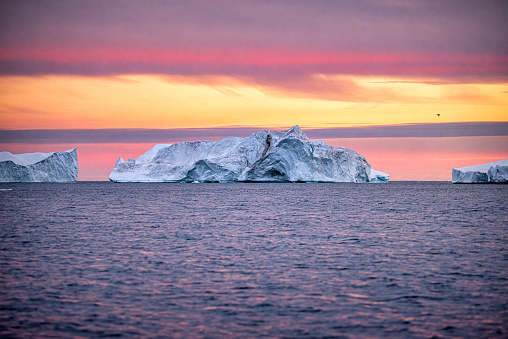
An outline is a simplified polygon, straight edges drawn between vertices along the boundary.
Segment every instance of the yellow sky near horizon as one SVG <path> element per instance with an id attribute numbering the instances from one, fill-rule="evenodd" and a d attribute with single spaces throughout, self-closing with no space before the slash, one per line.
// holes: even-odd
<path id="1" fill-rule="evenodd" d="M 260 126 L 271 128 L 299 125 L 303 128 L 322 128 L 338 126 L 370 125 L 489 121 L 508 121 L 508 84 L 447 84 L 431 82 L 427 79 L 399 79 L 374 77 L 313 75 L 295 87 L 289 82 L 266 85 L 259 81 L 221 76 L 180 76 L 130 75 L 108 77 L 62 76 L 18 77 L 0 77 L 0 124 L 2 129 L 143 128 L 197 128 L 227 126 Z"/>

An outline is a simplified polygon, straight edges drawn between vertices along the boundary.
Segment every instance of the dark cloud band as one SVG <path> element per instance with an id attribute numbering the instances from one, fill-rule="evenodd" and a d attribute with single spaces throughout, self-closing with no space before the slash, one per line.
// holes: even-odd
<path id="1" fill-rule="evenodd" d="M 246 137 L 253 133 L 264 129 L 260 127 L 222 127 L 218 128 L 159 129 L 100 129 L 20 130 L 0 130 L 0 143 L 7 144 L 41 144 L 118 143 L 170 143 L 182 141 L 190 141 L 211 139 L 215 140 L 229 136 Z M 484 136 L 508 136 L 508 122 L 463 122 L 455 123 L 417 124 L 350 127 L 335 127 L 315 129 L 304 129 L 309 138 L 314 139 L 345 138 L 385 138 L 422 137 L 461 137 Z"/>

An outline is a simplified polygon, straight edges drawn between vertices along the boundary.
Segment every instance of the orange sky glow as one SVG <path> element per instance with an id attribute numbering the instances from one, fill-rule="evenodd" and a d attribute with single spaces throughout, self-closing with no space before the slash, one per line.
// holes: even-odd
<path id="1" fill-rule="evenodd" d="M 109 77 L 50 76 L 32 77 L 0 77 L 1 98 L 0 107 L 0 120 L 4 129 L 73 128 L 177 128 L 231 126 L 263 126 L 274 128 L 299 124 L 302 128 L 309 127 L 325 127 L 336 124 L 353 126 L 367 124 L 371 125 L 481 121 L 506 121 L 508 103 L 507 84 L 429 84 L 420 79 L 397 79 L 372 77 L 315 75 L 301 88 L 290 88 L 274 85 L 249 84 L 238 79 L 223 76 L 191 77 L 166 77 L 147 75 Z M 348 87 L 343 93 L 335 94 L 333 88 Z M 332 88 L 328 94 L 320 88 Z"/>
<path id="2" fill-rule="evenodd" d="M 418 123 L 466 122 L 483 121 L 507 121 L 508 96 L 506 84 L 431 84 L 419 79 L 396 80 L 389 78 L 331 76 L 315 75 L 313 80 L 319 85 L 321 80 L 338 87 L 345 83 L 351 88 L 334 100 L 333 93 L 323 93 L 273 86 L 263 86 L 224 76 L 192 77 L 166 77 L 150 75 L 132 75 L 109 77 L 55 76 L 25 77 L 0 77 L 1 98 L 0 107 L 0 120 L 4 129 L 18 129 L 171 128 L 195 128 L 229 126 L 262 126 L 269 129 L 281 129 L 298 124 L 303 128 L 317 128 Z M 340 138 L 324 140 L 331 145 L 348 147 L 364 155 L 374 168 L 391 174 L 392 180 L 449 180 L 451 168 L 508 158 L 508 137 L 468 137 L 462 138 Z M 33 145 L 2 144 L 2 149 L 15 153 L 63 150 L 77 146 L 80 165 L 80 180 L 106 180 L 119 156 L 135 158 L 149 149 L 153 144 L 130 144 Z"/>

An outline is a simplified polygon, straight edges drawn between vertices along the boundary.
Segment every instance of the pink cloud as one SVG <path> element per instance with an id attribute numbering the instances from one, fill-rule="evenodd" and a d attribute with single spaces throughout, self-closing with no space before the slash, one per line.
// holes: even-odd
<path id="1" fill-rule="evenodd" d="M 409 54 L 385 54 L 300 51 L 270 50 L 251 50 L 233 49 L 223 50 L 211 49 L 207 50 L 175 51 L 163 49 L 82 48 L 57 48 L 53 49 L 34 49 L 0 50 L 0 73 L 8 74 L 25 73 L 60 73 L 83 74 L 91 73 L 118 74 L 134 74 L 150 73 L 173 74 L 219 74 L 243 76 L 258 78 L 277 77 L 281 79 L 300 75 L 321 74 L 375 75 L 443 77 L 479 77 L 496 78 L 508 76 L 508 55 L 466 54 L 445 55 Z"/>

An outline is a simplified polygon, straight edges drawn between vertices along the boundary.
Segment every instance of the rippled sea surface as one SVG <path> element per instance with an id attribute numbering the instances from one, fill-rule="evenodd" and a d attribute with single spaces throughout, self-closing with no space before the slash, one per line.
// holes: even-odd
<path id="1" fill-rule="evenodd" d="M 81 182 L 74 184 L 0 184 L 0 337 L 142 337 L 207 338 L 285 337 L 289 338 L 450 337 L 508 337 L 508 185 L 453 185 L 449 183 L 396 182 L 385 184 L 117 184 L 102 182 Z"/>

